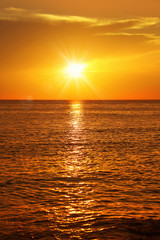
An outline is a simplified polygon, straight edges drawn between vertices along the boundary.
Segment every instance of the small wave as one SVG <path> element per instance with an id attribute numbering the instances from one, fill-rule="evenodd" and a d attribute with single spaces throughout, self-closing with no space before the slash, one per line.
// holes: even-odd
<path id="1" fill-rule="evenodd" d="M 55 239 L 59 240 L 70 239 L 97 239 L 104 240 L 102 239 L 123 240 L 125 239 L 130 240 L 160 240 L 160 220 L 146 219 L 147 220 L 141 219 L 135 219 L 115 218 L 107 219 L 107 216 L 98 216 L 92 219 L 88 219 L 85 221 L 77 221 L 67 222 L 65 221 L 60 223 L 52 222 L 48 220 L 32 222 L 33 226 L 23 226 L 19 227 L 16 231 L 13 229 L 9 229 L 9 232 L 4 233 L 4 228 L 0 235 L 0 239 L 5 240 L 9 239 L 14 240 L 20 239 L 25 240 L 33 239 L 34 240 L 39 239 L 43 240 L 48 239 L 46 240 Z"/>

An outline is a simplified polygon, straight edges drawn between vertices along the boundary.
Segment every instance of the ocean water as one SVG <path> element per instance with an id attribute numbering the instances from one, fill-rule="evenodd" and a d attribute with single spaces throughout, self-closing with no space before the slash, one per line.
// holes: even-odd
<path id="1" fill-rule="evenodd" d="M 92 239 L 96 240 L 105 239 L 145 240 L 160 239 L 160 101 L 83 101 L 79 102 L 65 101 L 0 101 L 0 226 L 0 240 L 33 239 L 49 240 L 54 239 L 60 240 L 67 239 Z"/>

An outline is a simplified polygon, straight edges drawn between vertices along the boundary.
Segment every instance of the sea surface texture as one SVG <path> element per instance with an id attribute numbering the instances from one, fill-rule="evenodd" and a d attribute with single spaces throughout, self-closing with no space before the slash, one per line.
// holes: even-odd
<path id="1" fill-rule="evenodd" d="M 0 239 L 5 240 L 42 239 L 40 240 L 90 239 L 99 240 L 103 239 L 114 240 L 156 240 L 160 239 L 160 101 L 83 101 L 79 102 L 63 101 L 0 101 L 0 210 Z"/>

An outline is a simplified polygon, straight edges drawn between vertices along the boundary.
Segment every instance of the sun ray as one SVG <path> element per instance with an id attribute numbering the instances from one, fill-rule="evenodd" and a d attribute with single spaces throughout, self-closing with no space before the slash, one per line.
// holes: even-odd
<path id="1" fill-rule="evenodd" d="M 101 99 L 101 97 L 97 90 L 95 89 L 97 88 L 94 88 L 93 84 L 91 84 L 89 80 L 87 80 L 84 76 L 83 79 L 83 83 L 85 83 L 95 94 L 98 98 L 99 99 Z"/>
<path id="2" fill-rule="evenodd" d="M 62 87 L 60 92 L 58 96 L 58 99 L 61 99 L 61 97 L 63 94 L 69 83 L 71 79 L 69 78 L 68 78 L 65 83 L 63 87 Z"/>

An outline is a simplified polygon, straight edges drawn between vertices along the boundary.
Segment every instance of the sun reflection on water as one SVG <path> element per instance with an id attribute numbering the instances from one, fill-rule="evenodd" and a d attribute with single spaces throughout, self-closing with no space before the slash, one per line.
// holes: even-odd
<path id="1" fill-rule="evenodd" d="M 90 221 L 94 221 L 94 216 L 96 212 L 95 207 L 96 202 L 93 197 L 94 194 L 95 184 L 90 178 L 90 171 L 89 166 L 90 162 L 86 155 L 86 151 L 85 146 L 87 147 L 86 142 L 85 129 L 83 116 L 84 112 L 82 103 L 78 102 L 70 104 L 69 112 L 68 129 L 66 137 L 65 156 L 63 163 L 61 174 L 55 187 L 50 189 L 53 193 L 53 199 L 54 197 L 57 203 L 58 200 L 58 205 L 55 204 L 47 213 L 49 219 L 55 223 L 56 221 L 56 225 L 50 227 L 55 229 L 62 234 L 71 234 L 76 237 L 78 236 L 79 232 L 92 232 L 93 230 L 91 227 Z"/>
<path id="2" fill-rule="evenodd" d="M 81 126 L 80 126 L 82 118 L 82 107 L 81 103 L 72 103 L 71 106 L 71 120 L 70 125 L 71 123 L 71 129 L 73 128 L 74 131 L 77 127 L 80 131 L 81 130 Z"/>
<path id="3" fill-rule="evenodd" d="M 82 164 L 81 160 L 83 160 L 82 145 L 82 139 L 84 139 L 83 132 L 83 122 L 82 117 L 83 113 L 82 104 L 78 102 L 79 103 L 75 102 L 77 103 L 72 103 L 70 106 L 70 118 L 69 123 L 68 142 L 68 157 L 66 160 L 66 166 L 68 174 L 74 175 L 74 176 L 78 174 L 78 172 L 82 170 Z"/>

